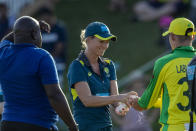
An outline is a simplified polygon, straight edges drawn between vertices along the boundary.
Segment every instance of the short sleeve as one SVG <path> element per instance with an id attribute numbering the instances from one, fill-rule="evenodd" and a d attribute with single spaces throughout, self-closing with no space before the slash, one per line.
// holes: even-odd
<path id="1" fill-rule="evenodd" d="M 85 72 L 83 68 L 84 68 L 83 66 L 79 61 L 75 60 L 74 60 L 69 67 L 67 76 L 68 78 L 68 83 L 70 88 L 74 88 L 74 84 L 76 84 L 78 82 L 86 81 L 87 83 L 87 77 Z"/>
<path id="2" fill-rule="evenodd" d="M 109 65 L 110 71 L 110 80 L 117 80 L 116 71 L 115 66 L 112 60 Z"/>
<path id="3" fill-rule="evenodd" d="M 39 70 L 39 76 L 41 79 L 42 84 L 46 85 L 47 84 L 57 84 L 58 82 L 57 70 L 56 69 L 55 63 L 51 55 L 49 54 L 47 54 L 43 56 L 40 61 Z"/>
<path id="4" fill-rule="evenodd" d="M 147 88 L 142 95 L 138 102 L 138 103 L 142 108 L 146 108 L 148 109 L 150 108 L 154 105 L 155 101 L 156 103 L 161 94 L 161 90 L 163 86 L 164 82 L 165 70 L 162 68 L 164 67 L 166 68 L 165 64 L 161 61 L 156 61 L 155 64 L 153 72 L 153 76 Z"/>

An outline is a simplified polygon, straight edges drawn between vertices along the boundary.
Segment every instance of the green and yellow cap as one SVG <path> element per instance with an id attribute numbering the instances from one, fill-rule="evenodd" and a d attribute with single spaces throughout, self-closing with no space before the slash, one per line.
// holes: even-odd
<path id="1" fill-rule="evenodd" d="M 85 30 L 85 38 L 89 37 L 90 36 L 94 36 L 102 40 L 109 40 L 116 41 L 117 37 L 112 34 L 111 34 L 109 29 L 104 23 L 100 22 L 93 22 L 88 25 L 87 26 Z"/>
<path id="2" fill-rule="evenodd" d="M 170 23 L 169 30 L 163 33 L 162 36 L 165 36 L 169 34 L 170 33 L 174 33 L 172 34 L 186 36 L 195 35 L 196 33 L 195 31 L 194 33 L 195 28 L 193 22 L 186 18 L 177 18 L 175 19 Z"/>

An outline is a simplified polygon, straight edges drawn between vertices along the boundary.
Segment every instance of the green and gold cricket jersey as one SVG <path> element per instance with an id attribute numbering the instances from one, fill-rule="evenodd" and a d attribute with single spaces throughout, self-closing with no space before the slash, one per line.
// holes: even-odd
<path id="1" fill-rule="evenodd" d="M 160 119 L 160 123 L 166 125 L 175 125 L 187 123 L 190 121 L 189 113 L 190 111 L 190 90 L 188 86 L 186 75 L 186 69 L 188 64 L 192 58 L 194 55 L 195 57 L 196 52 L 193 47 L 189 46 L 181 46 L 172 51 L 172 53 L 162 57 L 155 62 L 154 70 L 153 73 L 153 77 L 150 82 L 146 90 L 141 97 L 138 102 L 138 103 L 142 108 L 146 108 L 147 109 L 151 108 L 158 99 L 160 96 L 162 100 Z"/>

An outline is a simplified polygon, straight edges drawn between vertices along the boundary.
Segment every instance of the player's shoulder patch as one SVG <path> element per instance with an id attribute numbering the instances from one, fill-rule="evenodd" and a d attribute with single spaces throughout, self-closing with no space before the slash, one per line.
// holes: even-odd
<path id="1" fill-rule="evenodd" d="M 104 58 L 104 61 L 108 64 L 112 63 L 111 62 L 111 60 L 107 58 Z"/>

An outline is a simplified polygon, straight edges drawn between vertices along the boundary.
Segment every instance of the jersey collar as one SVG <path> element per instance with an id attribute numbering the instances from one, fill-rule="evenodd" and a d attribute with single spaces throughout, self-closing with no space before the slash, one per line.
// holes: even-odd
<path id="1" fill-rule="evenodd" d="M 86 66 L 90 67 L 91 66 L 88 59 L 85 54 L 84 51 L 85 50 L 82 50 L 79 55 L 77 59 L 80 60 L 82 60 Z M 99 57 L 98 59 L 98 63 L 103 65 L 107 65 L 107 63 L 105 62 L 103 57 Z"/>
<path id="2" fill-rule="evenodd" d="M 37 46 L 31 43 L 22 43 L 18 44 L 12 44 L 16 47 L 37 47 Z"/>
<path id="3" fill-rule="evenodd" d="M 175 47 L 174 51 L 178 50 L 182 50 L 194 52 L 196 51 L 193 46 L 180 46 L 176 48 Z"/>

